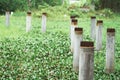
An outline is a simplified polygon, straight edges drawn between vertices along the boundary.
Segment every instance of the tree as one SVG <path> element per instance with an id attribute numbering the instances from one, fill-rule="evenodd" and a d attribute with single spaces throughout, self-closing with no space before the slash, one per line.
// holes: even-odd
<path id="1" fill-rule="evenodd" d="M 18 9 L 23 10 L 27 9 L 27 1 L 25 0 L 0 0 L 0 13 L 2 13 L 6 11 L 6 10 L 13 11 L 17 10 Z"/>
<path id="2" fill-rule="evenodd" d="M 120 11 L 120 0 L 94 0 L 94 2 L 97 8 L 100 9 L 108 8 L 114 11 Z"/>

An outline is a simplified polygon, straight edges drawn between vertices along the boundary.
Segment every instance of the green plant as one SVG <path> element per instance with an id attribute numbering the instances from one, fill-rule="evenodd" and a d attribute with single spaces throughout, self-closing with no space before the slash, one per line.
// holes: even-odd
<path id="1" fill-rule="evenodd" d="M 51 7 L 53 6 L 47 6 L 49 7 L 39 8 L 39 11 L 35 11 L 34 14 L 34 16 L 39 17 L 41 17 L 43 12 L 46 12 L 48 17 L 55 18 L 59 18 L 57 17 L 61 18 L 59 17 L 63 18 L 65 14 L 67 16 L 69 12 L 66 7 L 65 9 L 63 6 L 55 6 Z"/>
<path id="2" fill-rule="evenodd" d="M 98 11 L 98 15 L 101 16 L 111 18 L 109 17 L 113 17 L 113 11 L 110 9 L 106 9 L 108 8 Z"/>

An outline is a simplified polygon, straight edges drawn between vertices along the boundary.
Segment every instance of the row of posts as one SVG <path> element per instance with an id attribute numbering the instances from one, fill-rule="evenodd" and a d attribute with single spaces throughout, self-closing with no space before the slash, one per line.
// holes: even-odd
<path id="1" fill-rule="evenodd" d="M 32 15 L 31 17 L 32 13 L 29 11 L 27 12 L 26 21 L 26 32 L 29 32 L 31 30 L 32 26 Z M 46 27 L 47 17 L 47 13 L 42 13 L 42 19 L 41 23 L 42 21 L 41 26 L 41 30 L 42 32 L 46 32 Z M 9 26 L 10 24 L 10 12 L 8 11 L 6 11 L 6 26 Z"/>
<path id="2" fill-rule="evenodd" d="M 94 46 L 94 42 L 92 41 L 84 41 L 83 38 L 83 28 L 78 27 L 77 22 L 78 24 L 78 20 L 74 17 L 76 16 L 71 16 L 71 24 L 70 31 L 71 47 L 71 52 L 73 52 L 73 69 L 75 72 L 79 72 L 79 77 L 78 77 L 79 79 L 77 80 L 93 80 L 94 76 L 93 73 L 94 75 L 94 51 L 97 50 L 101 50 L 102 46 L 102 33 L 103 21 L 101 20 L 96 21 L 96 17 L 91 17 L 91 34 L 90 34 L 92 39 L 95 40 L 96 47 Z M 107 28 L 107 32 L 106 47 L 106 60 L 105 71 L 106 73 L 110 73 L 114 71 L 114 58 L 115 52 L 114 54 L 115 50 L 115 29 L 113 28 Z"/>

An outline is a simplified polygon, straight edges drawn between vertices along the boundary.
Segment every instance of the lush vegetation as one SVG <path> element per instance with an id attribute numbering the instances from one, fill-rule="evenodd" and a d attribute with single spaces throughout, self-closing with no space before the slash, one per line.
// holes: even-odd
<path id="1" fill-rule="evenodd" d="M 120 0 L 94 0 L 94 2 L 96 6 L 96 8 L 102 9 L 107 8 L 112 9 L 114 11 L 118 11 L 116 12 L 120 11 Z"/>
<path id="2" fill-rule="evenodd" d="M 25 32 L 25 18 L 26 12 L 19 12 L 19 11 L 15 13 L 11 16 L 11 23 L 9 27 L 4 26 L 5 16 L 0 16 L 1 20 L 0 21 L 0 28 L 1 26 L 0 33 L 0 79 L 2 80 L 11 79 L 9 80 L 15 79 L 20 80 L 25 79 L 25 80 L 29 79 L 36 80 L 77 80 L 78 78 L 78 73 L 75 73 L 72 68 L 72 59 L 73 57 L 71 52 L 70 51 L 70 42 L 69 35 L 70 25 L 69 14 L 76 15 L 76 13 L 79 17 L 79 27 L 83 27 L 84 29 L 84 40 L 91 40 L 89 36 L 90 30 L 90 16 L 95 15 L 97 16 L 97 19 L 103 19 L 104 21 L 103 34 L 103 49 L 99 52 L 95 51 L 95 55 L 94 60 L 95 61 L 94 68 L 94 79 L 97 80 L 120 80 L 120 64 L 119 66 L 120 60 L 120 41 L 119 43 L 120 38 L 119 33 L 120 35 L 120 30 L 119 26 L 120 16 L 111 12 L 110 10 L 103 10 L 96 12 L 84 12 L 76 11 L 79 9 L 75 8 L 74 11 L 72 8 L 72 12 L 66 11 L 66 9 L 62 11 L 55 11 L 63 9 L 61 8 L 54 10 L 56 8 L 54 7 L 49 8 L 53 10 L 54 11 L 50 12 L 49 12 L 48 8 L 44 8 L 40 11 L 48 11 L 47 29 L 47 33 L 41 33 L 41 19 L 40 12 L 34 11 L 32 15 L 33 15 L 32 26 L 32 30 L 28 33 Z M 116 43 L 115 48 L 116 46 L 115 55 L 115 72 L 110 74 L 106 74 L 104 71 L 105 62 L 106 32 L 107 27 L 112 27 L 116 28 Z M 61 15 L 57 15 L 57 13 L 59 14 Z"/>
<path id="3" fill-rule="evenodd" d="M 70 6 L 69 4 L 69 0 L 0 0 L 0 14 L 6 13 L 5 12 L 6 10 L 13 11 L 20 10 L 24 11 L 34 9 L 39 9 L 37 10 L 41 9 L 46 6 L 49 7 L 58 6 L 63 5 Z M 106 8 L 110 9 L 114 11 L 120 11 L 120 5 L 119 7 L 120 1 L 118 0 L 81 0 L 80 3 L 76 3 L 78 4 L 74 3 L 80 8 L 81 7 L 90 7 L 95 5 L 95 7 L 98 11 L 98 9 L 102 9 Z"/>
<path id="4" fill-rule="evenodd" d="M 0 0 L 0 13 L 3 13 L 7 10 L 11 11 L 22 10 L 36 9 L 37 9 L 39 5 L 44 6 L 49 5 L 50 6 L 61 5 L 62 4 L 62 0 Z"/>

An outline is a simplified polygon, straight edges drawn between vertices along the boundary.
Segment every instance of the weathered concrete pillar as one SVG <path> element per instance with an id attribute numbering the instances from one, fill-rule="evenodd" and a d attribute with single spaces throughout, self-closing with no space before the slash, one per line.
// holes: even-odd
<path id="1" fill-rule="evenodd" d="M 9 26 L 10 24 L 10 11 L 6 11 L 6 26 Z"/>
<path id="2" fill-rule="evenodd" d="M 31 12 L 27 12 L 26 23 L 26 32 L 29 32 L 31 29 L 31 23 L 32 19 L 31 16 Z"/>
<path id="3" fill-rule="evenodd" d="M 94 43 L 92 42 L 86 41 L 82 41 L 81 44 L 81 51 L 79 57 L 79 80 L 93 80 L 93 76 L 94 66 Z"/>
<path id="4" fill-rule="evenodd" d="M 73 67 L 74 71 L 78 72 L 79 70 L 79 60 L 80 48 L 80 44 L 82 40 L 82 38 L 83 28 L 78 28 L 77 26 L 74 30 L 74 35 L 75 33 L 74 38 L 74 46 L 73 59 Z"/>
<path id="5" fill-rule="evenodd" d="M 96 50 L 98 51 L 102 49 L 102 33 L 103 21 L 102 20 L 98 20 L 97 22 L 96 33 Z"/>
<path id="6" fill-rule="evenodd" d="M 69 31 L 70 35 L 70 41 L 71 39 L 71 30 L 72 24 L 72 20 L 75 19 L 75 16 L 70 16 L 70 33 Z"/>
<path id="7" fill-rule="evenodd" d="M 47 13 L 42 13 L 42 32 L 46 32 L 46 27 L 47 17 Z"/>
<path id="8" fill-rule="evenodd" d="M 91 18 L 91 32 L 90 30 L 91 37 L 94 41 L 96 37 L 96 18 L 97 17 L 93 16 Z"/>
<path id="9" fill-rule="evenodd" d="M 115 29 L 113 28 L 108 28 L 107 31 L 107 35 L 106 48 L 106 64 L 105 69 L 106 73 L 110 73 L 114 71 L 114 63 L 115 49 Z"/>
<path id="10" fill-rule="evenodd" d="M 76 19 L 72 19 L 72 23 L 70 24 L 72 24 L 71 29 L 71 52 L 75 51 L 74 50 L 74 28 L 77 27 L 78 27 L 78 20 Z"/>

